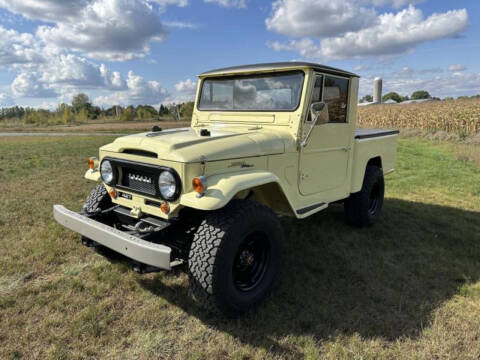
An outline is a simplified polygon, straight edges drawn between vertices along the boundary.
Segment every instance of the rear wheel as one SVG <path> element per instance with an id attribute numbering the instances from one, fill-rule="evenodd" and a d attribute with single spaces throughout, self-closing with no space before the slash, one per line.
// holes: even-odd
<path id="1" fill-rule="evenodd" d="M 213 311 L 222 313 L 229 317 L 235 317 L 258 305 L 267 295 L 271 289 L 280 271 L 282 255 L 283 231 L 276 215 L 268 208 L 258 203 L 247 200 L 235 200 L 223 209 L 208 214 L 196 232 L 190 251 L 188 263 L 190 284 L 194 297 L 206 308 Z"/>
<path id="2" fill-rule="evenodd" d="M 376 166 L 367 166 L 365 175 L 361 191 L 353 194 L 346 200 L 344 205 L 347 222 L 355 226 L 362 227 L 373 225 L 379 218 L 383 206 L 384 194 L 384 183 L 383 170 Z"/>

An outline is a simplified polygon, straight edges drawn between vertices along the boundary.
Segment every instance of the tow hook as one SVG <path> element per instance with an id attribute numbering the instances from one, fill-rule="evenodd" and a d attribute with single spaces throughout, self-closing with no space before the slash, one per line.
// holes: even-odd
<path id="1" fill-rule="evenodd" d="M 159 272 L 162 270 L 158 268 L 140 263 L 134 262 L 132 267 L 133 271 L 134 271 L 140 274 L 146 274 L 150 273 Z"/>
<path id="2" fill-rule="evenodd" d="M 154 226 L 149 225 L 143 221 L 140 221 L 136 223 L 135 227 L 135 231 L 142 234 L 151 233 L 155 231 L 159 228 L 155 228 Z"/>
<path id="3" fill-rule="evenodd" d="M 96 243 L 93 241 L 83 236 L 82 236 L 81 240 L 83 245 L 87 247 L 90 247 L 91 248 L 96 246 Z"/>

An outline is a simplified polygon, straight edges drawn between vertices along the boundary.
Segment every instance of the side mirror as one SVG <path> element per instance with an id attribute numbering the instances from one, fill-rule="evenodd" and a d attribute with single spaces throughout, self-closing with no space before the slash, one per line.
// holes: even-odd
<path id="1" fill-rule="evenodd" d="M 314 121 L 312 122 L 316 122 L 316 120 L 320 115 L 322 111 L 325 107 L 325 103 L 323 102 L 317 102 L 312 104 L 311 105 L 310 109 L 311 119 Z"/>
<path id="2" fill-rule="evenodd" d="M 305 147 L 312 132 L 316 124 L 320 121 L 321 124 L 328 122 L 328 107 L 326 103 L 322 102 L 318 102 L 311 104 L 310 113 L 312 121 L 311 120 L 310 128 L 302 142 L 300 144 L 301 147 Z"/>
<path id="3" fill-rule="evenodd" d="M 321 124 L 329 122 L 328 121 L 328 108 L 325 102 L 318 102 L 311 104 L 310 111 L 312 122 L 312 126 L 316 125 L 319 120 Z"/>

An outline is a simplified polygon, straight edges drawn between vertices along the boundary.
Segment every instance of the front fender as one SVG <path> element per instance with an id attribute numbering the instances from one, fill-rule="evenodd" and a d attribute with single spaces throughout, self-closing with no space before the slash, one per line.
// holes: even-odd
<path id="1" fill-rule="evenodd" d="M 267 171 L 246 171 L 244 172 L 236 172 L 216 175 L 207 177 L 207 189 L 204 196 L 198 198 L 198 193 L 194 192 L 187 193 L 181 196 L 180 203 L 184 206 L 201 210 L 216 210 L 221 208 L 228 204 L 235 195 L 241 191 L 249 189 L 269 183 L 280 183 L 277 176 Z"/>

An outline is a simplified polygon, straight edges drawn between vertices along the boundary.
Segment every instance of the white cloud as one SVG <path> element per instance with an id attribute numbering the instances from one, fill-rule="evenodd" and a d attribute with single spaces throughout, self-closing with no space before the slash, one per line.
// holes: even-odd
<path id="1" fill-rule="evenodd" d="M 215 3 L 221 6 L 226 7 L 245 8 L 246 8 L 246 6 L 247 0 L 204 0 L 204 2 L 209 3 Z"/>
<path id="2" fill-rule="evenodd" d="M 79 88 L 94 88 L 121 89 L 125 87 L 125 82 L 122 78 L 119 72 L 112 72 L 107 69 L 105 65 L 97 65 L 84 58 L 76 56 L 72 54 L 62 54 L 52 58 L 49 62 L 38 68 L 41 73 L 40 79 L 43 83 L 54 84 L 58 87 L 65 86 Z"/>
<path id="3" fill-rule="evenodd" d="M 366 2 L 368 2 L 375 6 L 390 6 L 395 8 L 399 8 L 412 4 L 416 4 L 424 2 L 426 0 L 366 0 Z"/>
<path id="4" fill-rule="evenodd" d="M 342 1 L 340 6 L 340 0 L 330 0 L 329 3 L 338 5 L 327 7 L 325 0 L 315 0 L 316 7 L 310 7 L 308 1 L 279 0 L 274 5 L 274 15 L 267 21 L 267 28 L 291 37 L 304 37 L 299 39 L 293 39 L 286 43 L 274 42 L 266 44 L 277 51 L 283 50 L 298 51 L 302 56 L 330 60 L 335 60 L 351 58 L 362 58 L 372 56 L 387 56 L 403 54 L 413 50 L 417 45 L 430 41 L 457 36 L 468 27 L 468 14 L 465 9 L 449 11 L 445 13 L 436 13 L 425 19 L 422 11 L 411 5 L 407 8 L 396 13 L 387 13 L 377 16 L 374 20 L 367 16 L 368 21 L 358 22 L 348 25 L 346 21 L 343 27 L 337 29 L 339 35 L 334 35 L 321 25 L 314 26 L 311 18 L 322 19 L 321 5 L 331 10 L 331 17 L 335 17 L 334 8 L 339 11 L 336 15 L 341 20 L 347 18 L 360 9 L 349 10 L 348 3 L 353 4 L 353 0 Z M 310 29 L 304 27 L 304 23 L 312 24 Z M 357 27 L 357 31 L 352 31 L 351 25 Z M 315 37 L 319 40 L 314 42 L 311 37 Z M 342 6 L 346 9 L 342 12 Z"/>
<path id="5" fill-rule="evenodd" d="M 465 65 L 459 64 L 455 64 L 448 67 L 448 71 L 453 72 L 461 72 L 467 70 L 467 67 Z"/>
<path id="6" fill-rule="evenodd" d="M 45 61 L 34 66 L 27 64 L 17 64 L 16 67 L 20 72 L 11 85 L 12 94 L 16 97 L 33 97 L 37 98 L 58 96 L 90 89 L 103 90 L 122 90 L 127 89 L 127 83 L 119 72 L 109 70 L 104 64 L 98 65 L 84 58 L 72 54 L 54 53 L 47 57 Z"/>
<path id="7" fill-rule="evenodd" d="M 16 0 L 0 0 L 0 6 L 30 18 L 49 22 L 54 24 L 38 26 L 36 34 L 39 39 L 50 46 L 55 46 L 61 49 L 68 49 L 82 52 L 88 56 L 94 58 L 112 60 L 125 60 L 144 57 L 150 50 L 150 43 L 161 41 L 166 37 L 167 32 L 160 20 L 159 14 L 148 0 Z M 175 1 L 181 5 L 184 1 Z"/>
<path id="8" fill-rule="evenodd" d="M 28 18 L 38 20 L 55 22 L 62 18 L 70 18 L 76 14 L 84 8 L 90 0 L 0 0 L 0 7 L 5 8 L 14 13 L 20 14 Z"/>
<path id="9" fill-rule="evenodd" d="M 150 0 L 153 2 L 158 3 L 161 7 L 165 7 L 169 5 L 174 5 L 180 7 L 185 7 L 189 4 L 189 0 Z"/>
<path id="10" fill-rule="evenodd" d="M 10 95 L 5 93 L 0 93 L 0 108 L 2 107 L 6 107 L 13 106 L 14 104 L 14 102 Z"/>
<path id="11" fill-rule="evenodd" d="M 20 33 L 12 29 L 6 29 L 0 25 L 0 65 L 7 65 L 22 64 L 43 62 L 44 58 L 39 47 L 36 43 L 33 35 L 28 33 Z"/>
<path id="12" fill-rule="evenodd" d="M 393 76 L 398 78 L 409 77 L 414 76 L 412 75 L 416 72 L 411 68 L 406 66 L 404 68 L 403 66 L 400 70 L 393 74 Z"/>
<path id="13" fill-rule="evenodd" d="M 393 73 L 383 77 L 384 93 L 394 91 L 402 95 L 411 95 L 414 91 L 421 90 L 427 90 L 432 96 L 441 97 L 445 97 L 449 96 L 456 97 L 458 96 L 479 93 L 480 73 L 458 73 L 452 74 L 446 73 L 443 75 L 427 76 L 395 77 Z M 360 89 L 359 93 L 361 97 L 367 94 L 372 94 L 374 77 L 367 77 L 360 80 Z"/>
<path id="14" fill-rule="evenodd" d="M 355 33 L 348 33 L 343 37 L 329 38 L 321 41 L 321 52 L 324 57 L 337 59 L 378 55 L 395 55 L 405 53 L 412 49 L 419 44 L 444 38 L 453 37 L 465 30 L 468 25 L 468 17 L 466 9 L 450 11 L 442 14 L 434 14 L 425 19 L 421 10 L 411 7 L 396 14 L 390 13 L 383 14 L 379 17 L 380 23 L 373 27 L 365 29 Z"/>
<path id="15" fill-rule="evenodd" d="M 272 4 L 273 12 L 271 17 L 266 19 L 266 25 L 268 29 L 290 37 L 305 37 L 309 36 L 322 37 L 337 35 L 341 35 L 347 32 L 360 30 L 374 23 L 377 19 L 376 12 L 372 9 L 367 9 L 356 4 L 352 1 L 326 0 L 277 0 Z"/>
<path id="16" fill-rule="evenodd" d="M 299 53 L 302 57 L 313 58 L 320 58 L 322 54 L 319 54 L 319 48 L 317 44 L 313 40 L 309 38 L 304 38 L 297 40 L 291 40 L 286 43 L 282 43 L 277 41 L 273 42 L 267 42 L 267 46 L 271 48 L 276 51 L 295 51 Z"/>
<path id="17" fill-rule="evenodd" d="M 175 86 L 175 89 L 179 92 L 191 93 L 195 93 L 197 85 L 196 82 L 195 82 L 190 79 L 186 79 L 188 80 L 178 82 Z"/>
<path id="18" fill-rule="evenodd" d="M 175 92 L 166 97 L 163 102 L 165 104 L 173 104 L 173 103 L 177 104 L 187 102 L 194 101 L 196 91 L 197 87 L 197 83 L 189 79 L 185 79 L 187 80 L 179 81 L 175 86 Z"/>
<path id="19" fill-rule="evenodd" d="M 39 80 L 35 73 L 20 73 L 13 81 L 11 85 L 11 90 L 14 96 L 19 97 L 34 97 L 43 98 L 56 97 L 58 94 L 52 89 L 47 86 Z"/>
<path id="20" fill-rule="evenodd" d="M 175 21 L 167 21 L 169 22 L 164 22 L 164 25 L 169 28 L 190 29 L 197 29 L 198 27 L 197 25 L 189 22 Z"/>
<path id="21" fill-rule="evenodd" d="M 83 52 L 93 58 L 113 60 L 126 60 L 143 57 L 150 51 L 150 42 L 161 41 L 166 37 L 166 31 L 160 21 L 159 17 L 150 4 L 143 0 L 96 0 L 81 10 L 74 19 L 58 20 L 55 26 L 42 26 L 38 28 L 37 34 L 44 42 L 53 44 L 64 49 L 70 49 Z"/>
<path id="22" fill-rule="evenodd" d="M 158 104 L 171 95 L 157 81 L 149 80 L 137 75 L 130 71 L 125 78 L 119 71 L 113 71 L 103 64 L 96 63 L 87 58 L 95 58 L 111 60 L 125 60 L 146 56 L 152 42 L 163 40 L 167 32 L 159 16 L 169 4 L 184 7 L 188 5 L 189 0 L 0 0 L 0 7 L 30 19 L 39 20 L 43 22 L 34 33 L 23 33 L 0 26 L 0 65 L 9 66 L 10 71 L 17 71 L 16 76 L 10 85 L 9 94 L 0 95 L 0 102 L 7 104 L 11 98 L 55 98 L 60 101 L 67 101 L 76 93 L 92 90 L 103 95 L 97 98 L 97 103 L 106 104 Z M 171 28 L 196 28 L 194 24 L 178 21 L 164 23 Z M 189 79 L 182 83 L 181 95 L 190 96 L 193 81 Z M 233 1 L 223 5 L 236 5 Z M 48 100 L 48 104 L 53 104 L 55 100 Z M 237 3 L 241 7 L 242 0 Z"/>
<path id="23" fill-rule="evenodd" d="M 161 86 L 159 82 L 155 81 L 148 81 L 130 71 L 126 81 L 127 86 L 125 90 L 121 91 L 117 91 L 107 95 L 97 97 L 94 101 L 94 103 L 101 106 L 122 105 L 127 105 L 134 104 L 132 105 L 147 104 L 156 104 L 160 103 L 169 95 L 167 90 Z"/>

